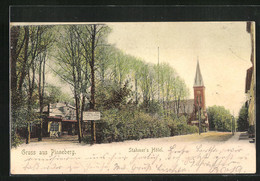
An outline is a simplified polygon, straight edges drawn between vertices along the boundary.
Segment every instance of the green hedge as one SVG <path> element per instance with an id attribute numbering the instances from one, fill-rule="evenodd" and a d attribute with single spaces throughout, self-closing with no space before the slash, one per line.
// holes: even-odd
<path id="1" fill-rule="evenodd" d="M 147 113 L 136 111 L 127 111 L 123 110 L 113 109 L 114 110 L 109 110 L 102 112 L 102 119 L 96 123 L 96 133 L 97 143 L 101 143 L 114 142 L 128 140 L 139 140 L 145 138 L 152 138 L 165 137 L 184 134 L 193 133 L 198 132 L 198 128 L 196 126 L 192 126 L 188 125 L 185 116 L 175 120 L 157 117 L 151 115 Z M 88 134 L 83 138 L 83 142 L 90 143 L 90 134 Z M 87 133 L 90 133 L 90 123 L 87 126 Z"/>
<path id="2" fill-rule="evenodd" d="M 175 118 L 174 120 L 170 119 L 168 119 L 168 124 L 170 128 L 171 132 L 171 136 L 180 135 L 190 134 L 194 133 L 198 133 L 198 129 L 199 130 L 197 126 L 192 126 L 187 124 L 187 118 L 184 116 L 179 117 L 181 118 Z"/>
<path id="3" fill-rule="evenodd" d="M 138 140 L 144 138 L 148 138 L 163 137 L 170 136 L 170 130 L 168 126 L 162 120 L 156 119 L 148 114 L 141 112 L 136 112 L 138 111 L 133 112 L 114 110 L 104 111 L 102 122 L 99 127 L 99 132 L 102 142 L 122 141 L 127 140 Z"/>

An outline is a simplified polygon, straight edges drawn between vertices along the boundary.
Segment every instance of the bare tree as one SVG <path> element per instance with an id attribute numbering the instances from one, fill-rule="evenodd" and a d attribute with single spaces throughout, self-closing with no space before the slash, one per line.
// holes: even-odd
<path id="1" fill-rule="evenodd" d="M 43 129 L 43 116 L 42 118 L 44 103 L 44 98 L 45 80 L 45 74 L 46 56 L 46 51 L 39 55 L 39 68 L 38 77 L 38 88 L 39 100 L 40 114 L 40 118 L 39 135 L 38 140 L 41 141 L 42 141 L 43 132 L 42 127 Z"/>
<path id="2" fill-rule="evenodd" d="M 19 116 L 12 113 L 18 111 L 25 105 L 21 103 L 27 100 L 27 112 L 24 117 L 18 119 L 24 119 L 23 121 L 27 126 L 27 132 L 26 143 L 30 143 L 30 124 L 33 119 L 32 105 L 34 104 L 33 95 L 35 88 L 35 82 L 36 58 L 40 53 L 46 49 L 46 44 L 42 43 L 48 41 L 47 39 L 39 39 L 40 36 L 46 33 L 46 29 L 41 29 L 40 26 L 12 26 L 11 31 L 11 81 L 12 119 L 12 125 L 16 125 L 15 121 Z M 16 127 L 15 130 L 16 133 Z"/>
<path id="3" fill-rule="evenodd" d="M 29 26 L 30 34 L 29 33 L 30 37 L 28 56 L 29 59 L 28 64 L 28 74 L 27 72 L 28 80 L 28 110 L 29 114 L 27 115 L 31 115 L 33 114 L 32 110 L 33 98 L 32 96 L 35 90 L 35 83 L 36 69 L 38 69 L 38 90 L 40 113 L 40 120 L 38 140 L 41 141 L 42 139 L 42 127 L 43 121 L 42 116 L 44 95 L 45 79 L 45 69 L 46 55 L 49 50 L 49 47 L 52 45 L 53 41 L 52 34 L 49 30 L 53 27 L 51 26 Z M 27 130 L 28 130 L 27 136 L 28 144 L 30 141 L 30 125 L 32 120 L 33 122 L 33 116 L 29 116 L 28 121 L 28 126 Z"/>
<path id="4" fill-rule="evenodd" d="M 96 68 L 95 66 L 96 60 L 97 48 L 99 45 L 99 43 L 104 37 L 105 30 L 107 29 L 107 26 L 103 25 L 95 24 L 91 25 L 86 25 L 85 28 L 88 33 L 89 33 L 90 41 L 90 57 L 89 61 L 91 80 L 90 101 L 90 110 L 94 110 L 96 109 L 95 100 L 95 88 L 96 90 L 95 73 Z M 91 121 L 91 133 L 92 141 L 94 141 L 94 123 L 95 122 Z"/>
<path id="5" fill-rule="evenodd" d="M 76 116 L 78 127 L 78 138 L 79 142 L 81 142 L 82 132 L 81 121 L 82 113 L 81 115 L 82 110 L 80 104 L 82 96 L 82 89 L 84 85 L 81 83 L 84 82 L 86 67 L 87 66 L 85 61 L 83 61 L 83 47 L 82 47 L 80 42 L 79 37 L 75 31 L 75 25 L 71 26 L 63 26 L 62 33 L 60 37 L 60 42 L 58 42 L 59 52 L 57 58 L 58 69 L 60 70 L 56 71 L 56 73 L 65 81 L 70 85 L 72 86 L 73 90 L 74 97 L 76 110 Z"/>
<path id="6" fill-rule="evenodd" d="M 11 52 L 10 58 L 11 70 L 11 97 L 12 115 L 12 131 L 14 138 L 16 135 L 17 130 L 16 125 L 16 117 L 14 114 L 14 112 L 18 109 L 19 105 L 19 98 L 17 88 L 17 64 L 18 58 L 24 43 L 20 43 L 20 48 L 19 45 L 19 39 L 21 36 L 21 27 L 19 26 L 12 26 L 10 30 L 11 32 L 10 40 L 11 44 L 11 48 L 10 46 Z M 25 40 L 25 38 L 22 39 Z"/>

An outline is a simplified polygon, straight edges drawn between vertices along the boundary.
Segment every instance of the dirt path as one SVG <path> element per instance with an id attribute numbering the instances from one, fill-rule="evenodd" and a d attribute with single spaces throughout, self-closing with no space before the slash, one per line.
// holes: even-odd
<path id="1" fill-rule="evenodd" d="M 217 142 L 226 141 L 232 138 L 232 134 L 229 132 L 216 132 L 212 131 L 210 132 L 198 134 L 178 135 L 172 137 L 154 138 L 142 139 L 140 140 L 146 142 L 153 141 L 157 141 L 157 140 L 161 142 L 161 141 L 165 142 L 169 141 L 180 142 L 188 142 L 207 141 L 215 141 Z M 63 144 L 70 143 L 68 144 L 74 143 L 78 143 L 78 136 L 76 135 L 73 136 L 69 135 L 63 135 L 62 137 L 56 138 L 44 137 L 42 141 L 42 142 L 47 143 L 65 143 Z M 39 139 L 35 138 L 31 138 L 31 143 L 37 143 Z M 134 140 L 127 140 L 123 142 L 126 143 L 130 141 L 136 141 Z M 234 138 L 237 139 L 238 141 L 238 138 Z"/>
<path id="2" fill-rule="evenodd" d="M 63 136 L 55 138 L 47 137 L 43 137 L 42 142 L 55 143 L 78 143 L 78 136 L 76 135 L 63 135 Z M 39 142 L 38 139 L 39 138 L 32 138 L 31 141 L 31 143 L 35 143 Z"/>

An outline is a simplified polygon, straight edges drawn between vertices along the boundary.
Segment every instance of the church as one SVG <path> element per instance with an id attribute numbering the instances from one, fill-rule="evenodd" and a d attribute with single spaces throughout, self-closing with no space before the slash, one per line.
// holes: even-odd
<path id="1" fill-rule="evenodd" d="M 202 132 L 208 131 L 209 126 L 207 113 L 206 109 L 205 88 L 202 75 L 200 70 L 199 61 L 197 61 L 197 64 L 195 76 L 193 88 L 194 94 L 194 99 L 190 99 L 181 101 L 179 105 L 179 115 L 186 115 L 188 118 L 188 124 L 193 125 L 200 126 Z"/>

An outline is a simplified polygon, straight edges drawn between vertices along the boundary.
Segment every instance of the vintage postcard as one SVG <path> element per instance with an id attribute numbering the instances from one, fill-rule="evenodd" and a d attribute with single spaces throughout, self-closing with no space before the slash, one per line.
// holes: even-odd
<path id="1" fill-rule="evenodd" d="M 247 174 L 256 172 L 255 117 L 255 74 L 255 22 L 143 22 L 133 23 L 129 22 L 113 23 L 10 23 L 10 139 L 11 174 Z"/>

